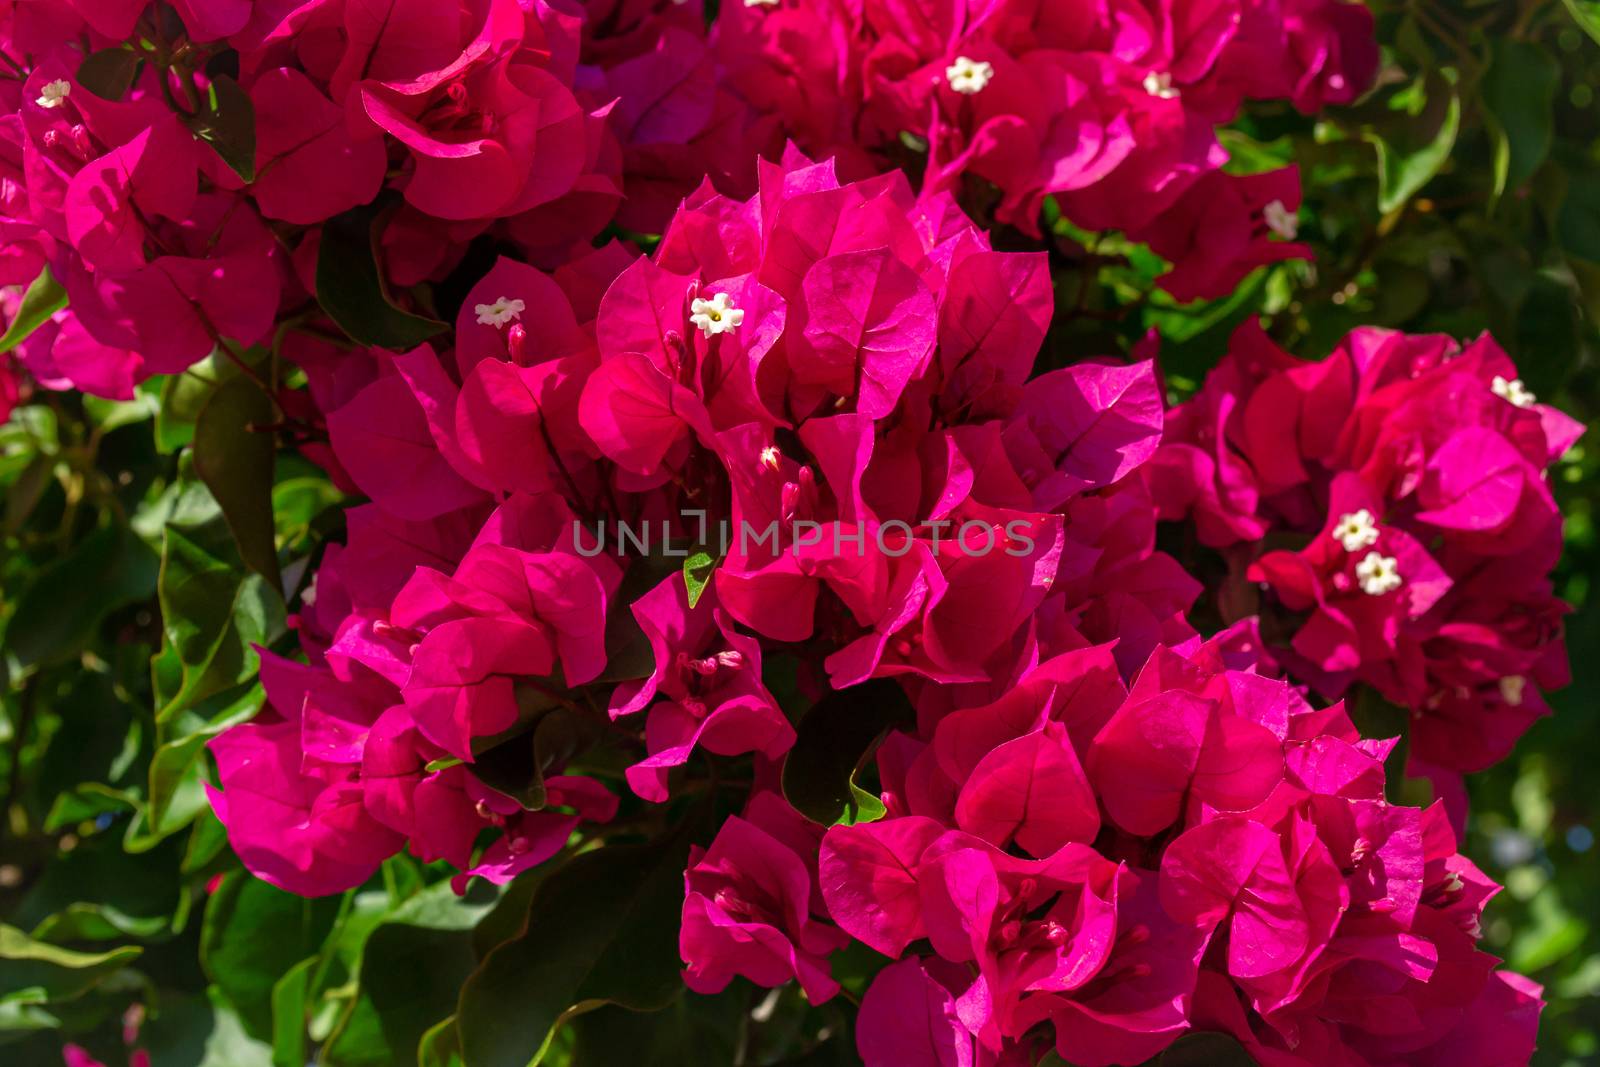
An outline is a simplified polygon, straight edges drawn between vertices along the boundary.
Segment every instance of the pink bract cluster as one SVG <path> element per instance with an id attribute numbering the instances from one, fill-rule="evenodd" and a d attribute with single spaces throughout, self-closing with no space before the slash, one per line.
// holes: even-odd
<path id="1" fill-rule="evenodd" d="M 1250 637 L 1241 632 L 1155 651 L 1126 686 L 1109 647 L 1097 646 L 1044 659 L 1000 699 L 950 713 L 916 738 L 897 736 L 878 753 L 889 818 L 826 831 L 819 856 L 820 892 L 830 915 L 849 934 L 897 961 L 878 975 L 862 1002 L 859 1043 L 866 1064 L 1033 1063 L 1047 1045 L 1085 1065 L 1143 1063 L 1190 1029 L 1231 1033 L 1262 1065 L 1520 1063 L 1532 1052 L 1538 991 L 1475 948 L 1482 905 L 1497 888 L 1459 854 L 1443 810 L 1393 807 L 1383 799 L 1383 761 L 1394 742 L 1361 740 L 1339 705 L 1316 711 L 1287 684 L 1248 669 Z M 1481 1039 L 1485 1013 L 1500 1024 L 1490 1043 L 1462 1051 Z"/>
<path id="2" fill-rule="evenodd" d="M 634 834 L 705 792 L 737 811 L 689 853 L 679 943 L 691 990 L 796 982 L 814 1004 L 840 992 L 839 954 L 883 957 L 861 1000 L 855 1040 L 867 1067 L 1021 1067 L 1053 1049 L 1080 1066 L 1143 1063 L 1191 1031 L 1228 1034 L 1264 1067 L 1505 1067 L 1530 1057 L 1540 991 L 1476 947 L 1493 883 L 1459 853 L 1446 809 L 1392 806 L 1383 792 L 1393 737 L 1362 737 L 1339 699 L 1357 682 L 1412 711 L 1408 759 L 1422 773 L 1473 771 L 1503 756 L 1565 675 L 1561 612 L 1547 579 L 1562 542 L 1546 473 L 1581 428 L 1533 399 L 1496 346 L 1359 330 L 1322 363 L 1296 361 L 1248 324 L 1195 398 L 1168 412 L 1152 336 L 1134 354 L 1039 371 L 1056 299 L 1047 253 L 998 251 L 978 217 L 1036 237 L 1047 200 L 1081 228 L 1122 231 L 1172 264 L 1157 281 L 1177 301 L 1224 297 L 1258 266 L 1298 256 L 1299 173 L 1228 174 L 1215 131 L 1249 99 L 1285 99 L 1304 112 L 1356 99 L 1377 73 L 1370 13 L 1344 0 L 723 1 L 714 24 L 677 0 L 0 1 L 8 79 L 0 81 L 0 308 L 23 317 L 21 289 L 47 270 L 69 298 L 15 353 L 36 384 L 126 399 L 141 380 L 268 344 L 305 382 L 273 397 L 302 451 L 359 502 L 302 587 L 293 621 L 304 660 L 260 649 L 264 709 L 213 740 L 212 805 L 241 861 L 260 878 L 307 897 L 355 888 L 399 851 L 502 885 L 591 832 Z M 426 343 L 350 344 L 318 283 L 317 259 L 352 217 L 368 229 L 385 313 L 453 318 Z M 844 693 L 884 720 L 864 737 L 846 817 L 822 820 L 789 789 L 806 717 Z M 1204 640 L 1188 618 L 1204 586 L 1156 544 L 1158 520 L 1185 521 L 1228 565 L 1215 596 L 1229 627 Z M 0 369 L 0 409 L 20 386 Z"/>
<path id="3" fill-rule="evenodd" d="M 1162 281 L 1181 300 L 1224 295 L 1250 268 L 1308 252 L 1273 239 L 1295 237 L 1300 181 L 1293 170 L 1241 179 L 1218 170 L 1228 157 L 1216 139 L 1215 125 L 1232 120 L 1244 99 L 1282 99 L 1307 112 L 1356 99 L 1371 83 L 1379 66 L 1369 10 L 1344 0 L 1065 0 L 987 0 L 983 2 L 762 0 L 723 5 L 712 37 L 730 87 L 759 113 L 778 118 L 785 133 L 811 154 L 837 155 L 846 173 L 874 173 L 886 163 L 922 167 L 925 189 L 971 195 L 986 182 L 999 189 L 996 219 L 1035 233 L 1044 200 L 1053 197 L 1065 217 L 1090 230 L 1121 229 L 1171 259 L 1196 259 Z"/>
<path id="4" fill-rule="evenodd" d="M 917 200 L 899 174 L 840 185 L 830 164 L 761 164 L 756 197 L 691 196 L 648 260 L 609 246 L 552 275 L 503 259 L 466 298 L 453 351 L 304 359 L 340 468 L 373 502 L 351 511 L 349 543 L 330 551 L 299 621 L 311 664 L 263 663 L 273 713 L 215 742 L 223 788 L 212 799 L 251 869 L 303 894 L 359 885 L 396 848 L 499 882 L 555 854 L 578 825 L 612 819 L 621 801 L 575 759 L 584 729 L 633 730 L 640 753 L 624 780 L 643 801 L 664 802 L 694 753 L 754 757 L 758 788 L 687 870 L 681 944 L 690 988 L 714 993 L 738 975 L 768 986 L 796 979 L 814 1002 L 837 992 L 829 958 L 855 940 L 892 958 L 863 1000 L 858 1044 L 868 1064 L 1034 1062 L 1042 1026 L 1081 1064 L 1140 1063 L 1192 1029 L 1229 1032 L 1267 1064 L 1445 1062 L 1491 1011 L 1502 1023 L 1479 1063 L 1511 1062 L 1531 1046 L 1538 992 L 1476 949 L 1479 911 L 1495 887 L 1458 855 L 1443 809 L 1392 808 L 1382 797 L 1387 741 L 1362 741 L 1339 706 L 1316 711 L 1288 684 L 1255 671 L 1260 636 L 1241 626 L 1202 646 L 1184 617 L 1200 586 L 1154 546 L 1153 472 L 1164 418 L 1151 364 L 1086 363 L 1028 378 L 1050 315 L 1048 276 L 1036 255 L 997 253 L 945 196 Z M 890 734 L 876 756 L 885 819 L 823 830 L 765 785 L 796 736 L 762 669 L 773 653 L 795 660 L 811 693 L 890 684 L 911 698 L 916 722 Z M 605 539 L 654 525 L 676 544 L 706 544 L 705 528 L 774 530 L 774 539 L 745 545 L 736 532 L 706 586 L 692 594 L 684 570 Z M 543 778 L 534 804 L 494 788 L 505 737 L 533 725 L 517 744 Z"/>
<path id="5" fill-rule="evenodd" d="M 775 127 L 756 123 L 716 80 L 699 13 L 666 0 L 658 4 L 510 0 L 268 3 L 191 1 L 172 9 L 138 0 L 21 1 L 0 9 L 0 35 L 9 67 L 23 73 L 0 84 L 0 230 L 5 237 L 0 286 L 28 286 L 46 265 L 70 296 L 70 306 L 18 348 L 19 361 L 39 384 L 125 399 L 144 377 L 180 372 L 219 348 L 236 353 L 271 339 L 275 325 L 311 307 L 321 223 L 388 193 L 394 198 L 377 237 L 386 278 L 398 289 L 447 276 L 472 240 L 487 236 L 543 262 L 564 260 L 617 214 L 626 174 L 631 191 L 620 221 L 639 230 L 659 230 L 678 200 L 710 173 L 730 187 L 750 182 L 755 154 L 774 145 Z"/>
<path id="6" fill-rule="evenodd" d="M 1583 431 L 1580 423 L 1534 399 L 1506 354 L 1487 336 L 1461 349 L 1447 338 L 1358 329 L 1320 363 L 1291 358 L 1251 323 L 1235 334 L 1229 353 L 1194 398 L 1170 414 L 1163 446 L 1146 473 L 1163 519 L 1191 519 L 1202 543 L 1223 551 L 1233 576 L 1219 594 L 1226 612 L 1258 610 L 1249 583 L 1259 583 L 1261 608 L 1274 621 L 1270 655 L 1326 696 L 1338 697 L 1354 682 L 1364 682 L 1412 714 L 1411 760 L 1452 771 L 1477 771 L 1502 758 L 1531 723 L 1547 711 L 1542 692 L 1567 684 L 1567 664 L 1561 629 L 1566 607 L 1552 592 L 1549 576 L 1562 548 L 1561 518 L 1547 483 L 1547 471 Z"/>

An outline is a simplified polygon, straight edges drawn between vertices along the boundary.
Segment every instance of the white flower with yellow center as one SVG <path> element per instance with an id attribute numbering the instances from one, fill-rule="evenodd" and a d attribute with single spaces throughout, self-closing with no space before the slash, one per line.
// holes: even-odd
<path id="1" fill-rule="evenodd" d="M 744 0 L 744 6 L 748 8 L 755 7 L 775 7 L 779 5 L 780 0 Z M 685 0 L 675 0 L 680 3 L 685 2 Z"/>
<path id="2" fill-rule="evenodd" d="M 965 56 L 958 56 L 953 64 L 946 68 L 945 75 L 950 88 L 956 92 L 966 95 L 976 94 L 984 89 L 994 76 L 994 68 L 989 62 L 977 61 Z"/>
<path id="3" fill-rule="evenodd" d="M 1527 389 L 1520 378 L 1510 379 L 1497 375 L 1493 378 L 1491 387 L 1494 394 L 1520 408 L 1530 406 L 1536 402 L 1536 395 Z"/>
<path id="4" fill-rule="evenodd" d="M 1519 675 L 1512 675 L 1500 679 L 1498 686 L 1502 698 L 1507 705 L 1513 707 L 1519 707 L 1523 704 L 1525 691 L 1528 681 L 1526 677 Z"/>
<path id="5" fill-rule="evenodd" d="M 1402 583 L 1395 558 L 1384 556 L 1374 550 L 1368 553 L 1364 559 L 1357 565 L 1356 574 L 1363 592 L 1373 596 L 1381 596 L 1398 588 Z"/>
<path id="6" fill-rule="evenodd" d="M 1298 234 L 1299 221 L 1297 213 L 1289 210 L 1281 200 L 1273 200 L 1263 207 L 1263 220 L 1273 233 L 1286 240 L 1294 240 Z"/>
<path id="7" fill-rule="evenodd" d="M 1143 81 L 1143 88 L 1149 95 L 1166 100 L 1174 99 L 1180 96 L 1179 90 L 1173 86 L 1171 73 L 1167 72 L 1161 72 L 1151 71 Z"/>
<path id="8" fill-rule="evenodd" d="M 45 84 L 41 89 L 41 95 L 37 98 L 36 102 L 39 107 L 47 109 L 55 109 L 61 107 L 65 102 L 70 94 L 72 86 L 68 80 L 58 79 Z"/>
<path id="9" fill-rule="evenodd" d="M 780 468 L 780 452 L 776 446 L 767 446 L 761 450 L 758 463 L 761 467 L 772 472 L 777 472 Z"/>
<path id="10" fill-rule="evenodd" d="M 1364 507 L 1355 512 L 1342 515 L 1337 525 L 1333 528 L 1332 536 L 1339 541 L 1347 552 L 1353 552 L 1373 546 L 1379 538 L 1379 531 L 1373 515 Z"/>
<path id="11" fill-rule="evenodd" d="M 729 293 L 715 293 L 710 300 L 699 298 L 692 300 L 690 322 L 708 338 L 723 333 L 732 331 L 742 323 L 746 312 L 731 305 Z"/>
<path id="12" fill-rule="evenodd" d="M 474 310 L 479 324 L 493 326 L 498 329 L 520 319 L 526 308 L 525 301 L 502 296 L 490 304 L 476 304 Z"/>

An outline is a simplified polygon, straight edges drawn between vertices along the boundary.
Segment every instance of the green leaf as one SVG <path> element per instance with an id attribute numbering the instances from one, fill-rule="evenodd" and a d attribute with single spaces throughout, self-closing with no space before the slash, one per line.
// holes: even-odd
<path id="1" fill-rule="evenodd" d="M 318 952 L 331 929 L 340 904 L 338 896 L 307 900 L 279 889 L 240 870 L 226 877 L 207 902 L 200 937 L 200 963 L 237 1012 L 247 1032 L 258 1039 L 269 1040 L 274 1034 L 273 1009 L 274 988 L 282 977 L 299 963 Z"/>
<path id="2" fill-rule="evenodd" d="M 689 842 L 682 834 L 678 839 L 642 845 L 613 845 L 579 855 L 545 878 L 532 900 L 524 933 L 492 950 L 462 988 L 457 1014 L 464 1063 L 469 1067 L 524 1067 L 542 1060 L 563 1022 L 609 1002 L 640 1011 L 663 1008 L 681 991 L 677 935 L 682 899 L 682 874 Z"/>
<path id="3" fill-rule="evenodd" d="M 454 1016 L 441 1021 L 423 1034 L 417 1050 L 418 1067 L 462 1067 L 459 1035 Z"/>
<path id="4" fill-rule="evenodd" d="M 179 374 L 169 376 L 162 382 L 156 421 L 156 440 L 158 450 L 164 454 L 177 452 L 192 441 L 196 421 L 219 381 L 218 369 L 209 358 Z"/>
<path id="5" fill-rule="evenodd" d="M 9 925 L 0 924 L 0 990 L 7 1000 L 18 999 L 33 1003 L 47 1003 L 74 998 L 81 995 L 140 956 L 143 950 L 136 946 L 123 946 L 101 953 L 80 952 L 37 940 Z"/>
<path id="6" fill-rule="evenodd" d="M 453 1011 L 462 985 L 478 961 L 472 946 L 472 928 L 491 910 L 498 896 L 496 889 L 479 880 L 471 884 L 465 897 L 457 897 L 448 881 L 437 883 L 403 903 L 373 929 L 364 946 L 359 967 L 359 996 L 346 1020 L 328 1042 L 327 1064 L 377 1063 L 392 1067 L 413 1063 L 426 1032 Z"/>
<path id="7" fill-rule="evenodd" d="M 826 694 L 809 711 L 799 725 L 795 744 L 786 757 L 782 775 L 782 786 L 785 797 L 796 810 L 824 826 L 841 821 L 869 821 L 882 815 L 881 805 L 862 807 L 867 800 L 876 800 L 855 785 L 854 776 L 875 749 L 877 743 L 892 726 L 912 724 L 916 719 L 910 702 L 899 685 L 890 679 L 878 679 Z"/>
<path id="8" fill-rule="evenodd" d="M 402 310 L 392 301 L 381 274 L 375 241 L 378 207 L 370 204 L 331 219 L 324 224 L 317 262 L 316 295 L 321 306 L 351 338 L 363 344 L 402 352 L 413 348 L 448 328 L 444 322 Z"/>
<path id="9" fill-rule="evenodd" d="M 227 691 L 157 725 L 157 747 L 151 759 L 148 776 L 148 798 L 145 808 L 129 827 L 125 846 L 131 851 L 144 851 L 169 835 L 182 829 L 209 807 L 203 788 L 206 782 L 203 754 L 207 743 L 227 729 L 253 717 L 265 699 L 258 682 Z"/>
<path id="10" fill-rule="evenodd" d="M 45 266 L 26 290 L 16 312 L 4 334 L 0 336 L 0 354 L 8 353 L 25 340 L 40 326 L 68 304 L 68 293 L 54 277 L 49 267 Z"/>
<path id="11" fill-rule="evenodd" d="M 1493 56 L 1480 90 L 1491 123 L 1490 127 L 1496 143 L 1496 196 L 1511 188 L 1518 188 L 1531 177 L 1549 154 L 1553 138 L 1554 102 L 1560 78 L 1560 63 L 1539 45 L 1503 37 L 1493 38 Z"/>
<path id="12" fill-rule="evenodd" d="M 22 593 L 5 631 L 7 648 L 24 667 L 75 657 L 95 634 L 102 619 L 117 607 L 149 597 L 154 589 L 156 558 L 149 548 L 126 528 L 109 524 L 89 534 L 70 552 L 38 571 Z"/>
<path id="13" fill-rule="evenodd" d="M 1578 25 L 1596 41 L 1600 44 L 1600 0 L 1565 0 L 1566 7 Z"/>
<path id="14" fill-rule="evenodd" d="M 307 1009 L 311 993 L 311 984 L 320 957 L 311 956 L 294 966 L 274 984 L 271 997 L 273 1027 L 272 1056 L 274 1067 L 303 1067 L 307 1062 L 306 1047 Z"/>
<path id="15" fill-rule="evenodd" d="M 266 579 L 275 589 L 283 588 L 276 547 L 272 494 L 276 448 L 274 433 L 261 429 L 273 422 L 276 414 L 273 401 L 249 376 L 241 375 L 225 383 L 213 393 L 200 412 L 194 433 L 194 470 L 209 489 L 219 505 L 244 563 Z"/>
<path id="16" fill-rule="evenodd" d="M 132 86 L 142 59 L 138 52 L 119 46 L 113 46 L 90 53 L 81 63 L 75 76 L 77 83 L 98 97 L 112 101 L 120 101 Z"/>
<path id="17" fill-rule="evenodd" d="M 1256 1067 L 1255 1061 L 1234 1038 L 1225 1033 L 1188 1033 L 1173 1043 L 1162 1055 L 1159 1061 L 1160 1067 Z"/>
<path id="18" fill-rule="evenodd" d="M 1556 218 L 1556 227 L 1561 244 L 1571 254 L 1589 262 L 1600 264 L 1600 172 L 1588 171 L 1573 171 Z"/>
<path id="19" fill-rule="evenodd" d="M 659 1012 L 637 1012 L 608 1005 L 574 1019 L 572 1026 L 576 1039 L 570 1067 L 607 1067 L 623 1063 L 633 1067 L 680 1067 L 685 1064 L 730 1064 L 738 1061 L 737 1042 L 749 1008 L 749 986 L 736 984 L 720 994 L 707 996 L 684 992 Z"/>
<path id="20" fill-rule="evenodd" d="M 205 997 L 181 998 L 162 997 L 140 1035 L 140 1044 L 154 1064 L 183 1064 L 198 1067 L 273 1067 L 272 1052 L 268 1044 L 251 1037 L 221 990 L 213 986 L 208 989 Z"/>
<path id="21" fill-rule="evenodd" d="M 561 703 L 554 697 L 526 684 L 518 684 L 515 690 L 519 708 L 520 732 L 499 743 L 486 746 L 475 753 L 472 771 L 481 783 L 518 801 L 525 810 L 541 810 L 546 804 L 545 775 L 554 767 L 563 766 L 595 744 L 604 733 L 605 723 L 597 717 Z"/>
<path id="22" fill-rule="evenodd" d="M 259 659 L 251 646 L 269 644 L 284 628 L 285 609 L 281 596 L 260 577 L 252 574 L 241 581 L 234 564 L 214 554 L 195 540 L 203 531 L 182 531 L 170 524 L 165 530 L 159 589 L 165 643 L 152 668 L 158 700 L 157 721 L 162 721 L 252 677 Z"/>
<path id="23" fill-rule="evenodd" d="M 224 74 L 218 74 L 212 78 L 198 113 L 188 117 L 187 122 L 192 132 L 212 147 L 219 157 L 246 183 L 255 181 L 256 127 L 254 108 L 250 97 L 234 79 Z"/>
<path id="24" fill-rule="evenodd" d="M 1396 210 L 1407 202 L 1437 174 L 1449 158 L 1460 126 L 1461 102 L 1455 86 L 1443 75 L 1433 74 L 1415 81 L 1406 91 L 1394 97 L 1395 113 L 1378 126 L 1364 130 L 1362 136 L 1376 149 L 1379 181 L 1379 210 L 1386 214 Z"/>
<path id="25" fill-rule="evenodd" d="M 687 558 L 683 566 L 683 575 L 688 597 L 688 604 L 691 609 L 696 607 L 709 584 L 719 561 L 706 551 L 697 551 Z"/>

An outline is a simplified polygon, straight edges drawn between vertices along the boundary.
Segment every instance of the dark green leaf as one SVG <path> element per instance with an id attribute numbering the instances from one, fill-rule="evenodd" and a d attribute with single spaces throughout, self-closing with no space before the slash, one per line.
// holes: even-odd
<path id="1" fill-rule="evenodd" d="M 736 1062 L 738 1037 L 743 1017 L 749 1010 L 749 986 L 735 985 L 719 995 L 705 997 L 685 991 L 660 1011 L 638 1012 L 608 1005 L 576 1018 L 572 1024 L 576 1040 L 569 1067 L 612 1067 L 621 1063 L 634 1067 L 679 1067 L 686 1064 L 727 1064 Z"/>
<path id="2" fill-rule="evenodd" d="M 358 208 L 329 220 L 324 226 L 318 256 L 316 285 L 319 304 L 352 339 L 366 345 L 400 351 L 409 350 L 446 329 L 446 323 L 400 309 L 391 299 L 381 275 L 375 241 L 376 205 Z"/>
<path id="3" fill-rule="evenodd" d="M 275 540 L 272 491 L 276 448 L 274 433 L 263 429 L 275 419 L 274 403 L 253 379 L 242 374 L 225 383 L 213 393 L 200 412 L 194 434 L 194 468 L 219 505 L 244 563 L 278 589 L 282 586 Z"/>
<path id="4" fill-rule="evenodd" d="M 407 901 L 382 921 L 366 940 L 359 969 L 360 994 L 349 1022 L 329 1040 L 328 1064 L 376 1062 L 391 1067 L 413 1063 L 425 1033 L 454 1010 L 458 992 L 478 960 L 472 949 L 472 928 L 492 907 L 497 897 L 493 888 L 480 881 L 473 884 L 465 897 L 457 897 L 447 882 L 438 883 Z"/>
<path id="5" fill-rule="evenodd" d="M 0 340 L 0 355 L 9 352 L 25 340 L 40 326 L 68 304 L 68 293 L 54 277 L 49 267 L 45 266 L 24 293 L 16 313 Z"/>
<path id="6" fill-rule="evenodd" d="M 16 608 L 6 628 L 6 647 L 25 666 L 69 658 L 78 654 L 95 633 L 101 620 L 116 607 L 149 597 L 155 588 L 156 558 L 146 545 L 124 527 L 109 525 L 92 532 L 69 553 L 36 573 L 19 598 Z"/>
<path id="7" fill-rule="evenodd" d="M 1235 1039 L 1225 1034 L 1217 1033 L 1190 1033 L 1181 1037 L 1162 1054 L 1159 1061 L 1160 1067 L 1256 1067 L 1255 1062 Z"/>
<path id="8" fill-rule="evenodd" d="M 796 743 L 786 757 L 782 777 L 783 792 L 792 806 L 812 820 L 827 826 L 842 820 L 869 821 L 873 812 L 861 808 L 865 793 L 854 784 L 853 777 L 889 728 L 914 722 L 914 711 L 901 686 L 889 679 L 874 679 L 860 685 L 828 693 L 812 707 L 798 727 Z"/>
<path id="9" fill-rule="evenodd" d="M 207 902 L 201 932 L 200 955 L 203 967 L 239 1014 L 246 1030 L 258 1039 L 269 1040 L 273 1035 L 273 991 L 279 980 L 295 966 L 318 951 L 332 927 L 340 902 L 338 896 L 312 900 L 298 897 L 240 871 L 226 877 Z"/>
<path id="10" fill-rule="evenodd" d="M 285 610 L 281 596 L 258 576 L 239 577 L 234 564 L 195 541 L 201 531 L 183 531 L 170 525 L 165 533 L 159 588 L 164 635 L 163 649 L 152 666 L 158 697 L 158 722 L 250 678 L 259 659 L 251 646 L 269 644 L 283 630 Z"/>
<path id="11" fill-rule="evenodd" d="M 1493 59 L 1481 85 L 1482 96 L 1497 140 L 1496 163 L 1496 193 L 1520 187 L 1546 159 L 1552 143 L 1555 96 L 1561 72 L 1556 59 L 1537 44 L 1497 37 L 1493 44 Z"/>
<path id="12" fill-rule="evenodd" d="M 221 159 L 246 183 L 255 181 L 256 123 L 252 99 L 234 79 L 225 75 L 218 75 L 211 80 L 199 112 L 188 119 L 189 127 L 196 136 L 210 145 Z"/>
<path id="13" fill-rule="evenodd" d="M 461 1067 L 460 1039 L 453 1015 L 432 1027 L 421 1037 L 417 1051 L 418 1067 Z"/>
<path id="14" fill-rule="evenodd" d="M 613 845 L 580 855 L 546 877 L 533 899 L 525 932 L 493 950 L 462 988 L 457 1015 L 464 1061 L 470 1067 L 525 1067 L 542 1059 L 559 1027 L 569 1018 L 608 1002 L 643 1011 L 663 1008 L 681 989 L 677 936 L 687 838 L 644 845 Z"/>
<path id="15" fill-rule="evenodd" d="M 137 52 L 127 48 L 117 46 L 98 50 L 88 55 L 80 65 L 75 77 L 78 84 L 95 95 L 107 100 L 119 101 L 125 96 L 136 77 L 141 58 Z"/>
<path id="16" fill-rule="evenodd" d="M 1398 107 L 1381 125 L 1363 131 L 1363 137 L 1373 145 L 1377 153 L 1379 185 L 1379 210 L 1387 214 L 1398 209 L 1433 179 L 1449 158 L 1460 126 L 1461 102 L 1455 87 L 1445 76 L 1436 74 L 1418 79 L 1404 94 L 1415 98 L 1415 106 Z"/>

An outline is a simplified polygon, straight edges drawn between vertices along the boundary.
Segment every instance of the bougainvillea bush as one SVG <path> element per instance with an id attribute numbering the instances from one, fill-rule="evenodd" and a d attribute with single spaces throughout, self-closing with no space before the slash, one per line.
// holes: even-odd
<path id="1" fill-rule="evenodd" d="M 1592 3 L 1298 0 L 356 0 L 0 1 L 0 415 L 6 696 L 0 726 L 0 1058 L 20 1064 L 370 1067 L 863 1064 L 867 1067 L 1497 1067 L 1574 1062 L 1596 1050 L 1597 942 L 1569 905 L 1597 884 L 1581 787 L 1593 680 L 1590 580 L 1600 216 L 1592 143 L 1600 12 Z"/>

